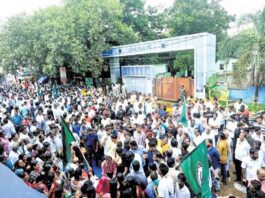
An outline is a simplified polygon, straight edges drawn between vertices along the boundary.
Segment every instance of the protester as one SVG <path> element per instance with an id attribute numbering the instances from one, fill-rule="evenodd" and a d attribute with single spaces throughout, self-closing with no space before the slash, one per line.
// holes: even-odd
<path id="1" fill-rule="evenodd" d="M 172 115 L 166 106 L 158 103 L 155 97 L 148 96 L 138 93 L 127 93 L 125 85 L 115 84 L 104 93 L 102 88 L 91 87 L 84 92 L 84 87 L 75 85 L 69 87 L 59 86 L 56 95 L 52 94 L 52 85 L 47 84 L 41 87 L 43 94 L 38 96 L 37 90 L 30 92 L 26 90 L 21 92 L 20 85 L 12 85 L 3 84 L 2 89 L 10 94 L 0 93 L 3 101 L 0 105 L 1 116 L 0 147 L 0 161 L 14 171 L 29 186 L 43 193 L 48 197 L 60 197 L 64 195 L 70 197 L 148 197 L 190 197 L 194 195 L 192 188 L 187 182 L 181 166 L 182 161 L 191 154 L 196 147 L 205 142 L 208 148 L 208 153 L 213 174 L 213 189 L 217 192 L 222 191 L 223 185 L 220 189 L 220 177 L 225 185 L 228 176 L 227 169 L 231 169 L 230 161 L 233 155 L 234 159 L 237 182 L 248 180 L 248 192 L 252 195 L 261 195 L 264 190 L 264 175 L 265 143 L 263 130 L 265 122 L 264 116 L 258 117 L 252 124 L 248 120 L 250 116 L 246 106 L 241 99 L 235 106 L 231 105 L 225 110 L 219 103 L 217 99 L 213 101 L 200 99 L 191 100 L 187 98 L 184 86 L 180 89 L 182 101 L 177 101 Z M 65 143 L 61 124 L 62 118 L 74 136 L 73 141 L 68 143 L 71 148 L 69 156 L 65 154 Z M 181 113 L 184 107 L 184 97 L 187 101 L 187 123 L 183 123 L 181 119 Z"/>

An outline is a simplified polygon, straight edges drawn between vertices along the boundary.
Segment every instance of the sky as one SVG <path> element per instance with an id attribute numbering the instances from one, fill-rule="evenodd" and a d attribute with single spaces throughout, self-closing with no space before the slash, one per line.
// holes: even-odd
<path id="1" fill-rule="evenodd" d="M 15 14 L 17 14 L 21 12 L 32 13 L 32 12 L 41 8 L 44 8 L 50 5 L 59 5 L 63 1 L 61 0 L 0 0 L 0 19 L 5 19 Z M 221 4 L 228 12 L 228 13 L 233 15 L 240 16 L 249 13 L 253 13 L 257 11 L 265 6 L 265 0 L 222 0 Z M 172 4 L 174 0 L 146 0 L 148 5 L 157 6 L 164 8 L 168 7 Z"/>

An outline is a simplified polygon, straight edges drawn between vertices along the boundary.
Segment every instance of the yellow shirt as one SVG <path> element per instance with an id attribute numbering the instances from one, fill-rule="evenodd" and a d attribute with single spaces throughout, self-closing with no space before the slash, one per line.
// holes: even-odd
<path id="1" fill-rule="evenodd" d="M 164 153 L 169 150 L 170 146 L 168 143 L 167 143 L 162 146 L 161 145 L 161 140 L 158 140 L 157 150 L 161 153 L 163 154 Z"/>
<path id="2" fill-rule="evenodd" d="M 217 149 L 220 155 L 220 163 L 222 164 L 226 164 L 227 162 L 228 155 L 229 149 L 229 145 L 227 141 L 225 140 L 220 140 L 217 144 Z"/>

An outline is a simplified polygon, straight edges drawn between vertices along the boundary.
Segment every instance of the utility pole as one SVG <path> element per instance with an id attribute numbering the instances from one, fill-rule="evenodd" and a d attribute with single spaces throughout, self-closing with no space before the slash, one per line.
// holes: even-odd
<path id="1" fill-rule="evenodd" d="M 256 57 L 256 61 L 254 73 L 255 73 L 254 78 L 255 93 L 253 101 L 257 103 L 258 101 L 259 91 L 259 87 L 260 81 L 259 83 L 260 79 L 259 81 L 260 73 L 260 57 L 259 50 L 257 50 Z"/>

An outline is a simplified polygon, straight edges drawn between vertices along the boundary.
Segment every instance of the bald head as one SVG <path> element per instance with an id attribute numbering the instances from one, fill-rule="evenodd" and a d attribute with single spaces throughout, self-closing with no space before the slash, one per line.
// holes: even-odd
<path id="1" fill-rule="evenodd" d="M 265 168 L 263 167 L 257 170 L 257 175 L 258 179 L 262 182 L 263 181 L 265 181 Z"/>
<path id="2" fill-rule="evenodd" d="M 226 130 L 224 132 L 226 138 L 230 137 L 229 136 L 229 132 L 230 131 Z"/>

